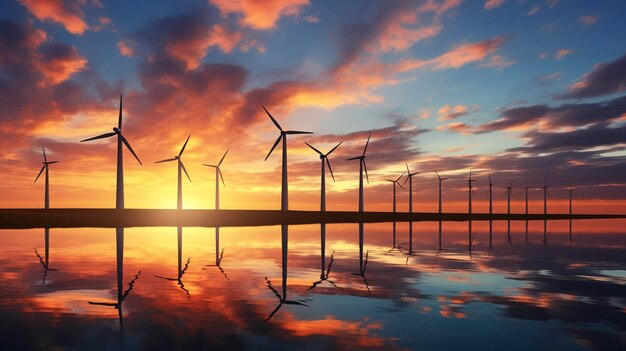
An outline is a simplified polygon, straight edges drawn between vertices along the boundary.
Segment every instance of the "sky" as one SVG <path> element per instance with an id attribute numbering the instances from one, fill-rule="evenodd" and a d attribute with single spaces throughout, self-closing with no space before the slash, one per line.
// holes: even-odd
<path id="1" fill-rule="evenodd" d="M 523 212 L 526 186 L 532 212 L 542 212 L 542 194 L 535 190 L 546 182 L 550 188 L 550 211 L 567 212 L 568 186 L 574 187 L 575 212 L 624 212 L 626 208 L 626 51 L 621 43 L 626 34 L 622 21 L 626 8 L 624 1 L 528 0 L 348 1 L 271 0 L 260 2 L 215 0 L 181 1 L 19 0 L 0 3 L 0 207 L 43 207 L 44 182 L 33 183 L 43 160 L 41 148 L 45 147 L 50 159 L 61 161 L 50 166 L 51 207 L 115 207 L 115 142 L 112 138 L 81 144 L 80 140 L 110 131 L 116 125 L 120 94 L 124 95 L 124 134 L 144 164 L 140 165 L 125 151 L 126 208 L 176 208 L 176 164 L 154 162 L 177 154 L 188 135 L 192 135 L 182 158 L 192 180 L 183 184 L 184 208 L 214 208 L 215 172 L 201 164 L 217 162 L 228 148 L 229 152 L 222 166 L 226 186 L 221 188 L 221 208 L 272 209 L 280 208 L 281 148 L 264 160 L 279 133 L 261 107 L 265 106 L 285 129 L 312 131 L 313 135 L 288 137 L 290 209 L 314 210 L 319 208 L 320 160 L 304 141 L 325 152 L 343 141 L 330 158 L 336 182 L 327 174 L 327 210 L 355 210 L 358 205 L 358 162 L 345 160 L 361 154 L 369 132 L 373 134 L 366 156 L 370 182 L 364 186 L 366 210 L 391 210 L 392 180 L 409 168 L 422 173 L 413 178 L 415 211 L 437 210 L 437 180 L 434 170 L 451 179 L 444 182 L 444 211 L 464 211 L 467 207 L 467 177 L 471 167 L 475 178 L 475 212 L 487 211 L 489 173 L 494 183 L 495 212 L 506 211 L 505 186 L 513 185 L 513 212 Z M 398 209 L 406 212 L 408 193 L 398 188 Z"/>

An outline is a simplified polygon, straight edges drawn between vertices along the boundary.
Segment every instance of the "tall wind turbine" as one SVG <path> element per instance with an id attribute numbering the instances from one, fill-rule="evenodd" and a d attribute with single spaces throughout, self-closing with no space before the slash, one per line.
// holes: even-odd
<path id="1" fill-rule="evenodd" d="M 225 186 L 225 184 L 223 176 L 220 167 L 226 156 L 229 150 L 226 150 L 226 151 L 220 160 L 217 165 L 205 164 L 203 164 L 204 166 L 211 167 L 215 169 L 215 181 L 216 179 L 215 187 L 216 185 L 215 192 L 215 209 L 218 210 L 220 209 L 219 194 L 219 182 L 221 178 L 221 180 L 223 185 Z"/>
<path id="2" fill-rule="evenodd" d="M 470 169 L 468 181 L 468 212 L 469 216 L 468 221 L 468 247 L 471 252 L 472 242 L 472 222 L 471 218 L 472 212 L 472 205 L 473 185 L 474 179 L 472 179 L 472 172 L 470 167 Z"/>
<path id="3" fill-rule="evenodd" d="M 334 182 L 335 180 L 329 160 L 327 157 L 341 145 L 343 141 L 342 141 L 325 154 L 320 151 L 308 143 L 304 142 L 308 146 L 318 154 L 320 158 L 321 162 L 321 194 L 320 211 L 325 213 L 326 209 L 326 195 L 325 169 L 326 165 L 327 165 Z"/>
<path id="4" fill-rule="evenodd" d="M 492 247 L 492 243 L 493 223 L 492 217 L 493 213 L 493 204 L 492 189 L 494 184 L 493 184 L 491 179 L 491 175 L 489 173 L 489 226 L 489 244 L 490 248 Z"/>
<path id="5" fill-rule="evenodd" d="M 117 172 L 116 195 L 116 209 L 124 209 L 124 189 L 123 166 L 123 156 L 122 143 L 124 144 L 141 165 L 142 164 L 140 160 L 125 137 L 122 135 L 122 95 L 120 95 L 120 102 L 118 122 L 118 126 L 113 128 L 113 132 L 107 133 L 94 137 L 82 140 L 80 141 L 83 142 L 112 137 L 117 135 L 118 139 L 117 142 Z"/>
<path id="6" fill-rule="evenodd" d="M 273 123 L 278 128 L 280 132 L 279 136 L 270 150 L 265 159 L 266 161 L 268 158 L 279 143 L 282 141 L 282 175 L 281 198 L 281 210 L 286 211 L 289 209 L 288 202 L 288 183 L 287 160 L 287 135 L 294 134 L 313 134 L 312 132 L 300 131 L 284 131 L 278 123 L 264 106 L 262 106 L 264 110 Z"/>
<path id="7" fill-rule="evenodd" d="M 363 155 L 347 159 L 348 160 L 359 160 L 360 167 L 359 180 L 359 212 L 364 212 L 363 184 L 363 171 L 365 170 L 366 179 L 369 185 L 369 180 L 367 170 L 365 159 L 366 157 L 366 152 L 372 133 L 370 132 L 365 146 L 362 154 Z"/>
<path id="8" fill-rule="evenodd" d="M 528 230 L 529 222 L 528 217 L 529 213 L 528 198 L 528 189 L 533 188 L 531 187 L 526 186 L 525 189 L 525 213 L 526 217 L 525 224 L 525 242 L 528 243 Z"/>
<path id="9" fill-rule="evenodd" d="M 393 183 L 393 203 L 392 207 L 393 213 L 396 213 L 397 206 L 396 201 L 396 185 L 400 186 L 403 190 L 404 189 L 402 185 L 398 182 L 402 177 L 404 175 L 404 171 L 398 178 L 394 180 L 390 179 L 387 179 L 387 181 Z M 392 221 L 393 227 L 393 244 L 395 250 L 396 234 L 396 221 Z M 409 247 L 410 245 L 409 252 L 413 251 L 412 250 L 412 244 L 410 239 Z"/>
<path id="10" fill-rule="evenodd" d="M 513 182 L 511 181 L 510 185 L 506 187 L 505 187 L 507 194 L 507 235 L 509 244 L 511 242 L 510 229 L 510 211 L 511 207 L 510 204 L 512 193 L 512 184 Z"/>
<path id="11" fill-rule="evenodd" d="M 411 173 L 407 163 L 405 163 L 407 170 L 407 178 L 405 178 L 404 185 L 408 180 L 409 182 L 409 213 L 412 213 L 413 209 L 413 204 L 412 193 L 413 195 L 412 186 L 412 177 L 420 173 L 421 172 L 417 172 Z M 412 236 L 413 222 L 409 220 L 409 243 L 410 241 L 409 253 L 413 252 L 412 251 Z"/>
<path id="12" fill-rule="evenodd" d="M 438 178 L 438 212 L 440 216 L 439 223 L 439 250 L 443 249 L 442 248 L 442 223 L 441 219 L 442 209 L 442 181 L 449 179 L 450 178 L 443 178 L 439 175 L 437 171 L 434 171 L 436 174 Z"/>
<path id="13" fill-rule="evenodd" d="M 544 202 L 543 200 L 544 206 L 544 244 L 547 244 L 547 199 L 550 197 L 547 184 L 547 180 L 544 179 L 544 185 L 543 187 L 538 189 L 538 191 L 543 191 L 544 193 Z"/>
<path id="14" fill-rule="evenodd" d="M 185 167 L 182 161 L 182 155 L 185 149 L 191 135 L 189 135 L 180 151 L 178 155 L 173 157 L 173 158 L 157 161 L 154 163 L 161 163 L 166 162 L 177 161 L 178 168 L 177 195 L 177 209 L 182 211 L 182 178 L 181 169 L 185 173 L 189 181 L 192 182 Z"/>
<path id="15" fill-rule="evenodd" d="M 39 178 L 44 170 L 45 170 L 45 193 L 44 206 L 45 210 L 50 208 L 49 191 L 49 165 L 51 164 L 58 163 L 58 161 L 48 161 L 46 155 L 45 148 L 42 147 L 43 154 L 44 158 L 43 165 L 41 169 L 34 182 L 36 183 L 36 182 Z"/>

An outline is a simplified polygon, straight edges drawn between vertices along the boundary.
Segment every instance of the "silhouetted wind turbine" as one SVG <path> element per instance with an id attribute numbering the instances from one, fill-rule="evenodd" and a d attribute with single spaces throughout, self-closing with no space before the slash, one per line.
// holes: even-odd
<path id="1" fill-rule="evenodd" d="M 544 185 L 543 187 L 538 189 L 538 191 L 543 191 L 544 193 L 544 222 L 544 244 L 548 243 L 547 242 L 547 199 L 550 197 L 547 184 L 547 180 L 545 178 L 544 180 Z"/>
<path id="2" fill-rule="evenodd" d="M 117 135 L 118 138 L 117 143 L 117 172 L 116 195 L 116 209 L 124 209 L 124 189 L 123 166 L 123 156 L 122 143 L 124 144 L 137 160 L 141 164 L 142 164 L 140 160 L 125 137 L 122 135 L 122 95 L 120 95 L 120 104 L 119 111 L 118 126 L 113 128 L 113 132 L 107 133 L 94 137 L 82 140 L 80 141 L 83 142 L 112 137 Z"/>
<path id="3" fill-rule="evenodd" d="M 44 239 L 45 243 L 44 244 L 45 258 L 41 257 L 41 256 L 35 247 L 35 252 L 38 258 L 44 269 L 44 276 L 42 280 L 42 285 L 45 285 L 45 281 L 47 276 L 48 271 L 59 271 L 56 269 L 50 269 L 49 266 L 49 236 L 50 228 L 45 226 L 44 231 Z"/>
<path id="4" fill-rule="evenodd" d="M 191 180 L 181 158 L 184 151 L 189 140 L 190 136 L 189 135 L 180 151 L 178 155 L 172 158 L 154 162 L 156 163 L 161 163 L 166 162 L 177 161 L 178 168 L 177 193 L 177 209 L 180 210 L 182 209 L 182 178 L 181 169 L 185 173 L 189 181 L 191 182 Z"/>
<path id="5" fill-rule="evenodd" d="M 282 175 L 281 198 L 281 210 L 285 211 L 289 209 L 288 202 L 288 183 L 287 160 L 287 135 L 294 134 L 313 134 L 312 132 L 300 131 L 284 131 L 278 123 L 264 106 L 262 106 L 264 110 L 273 123 L 278 128 L 280 132 L 279 136 L 270 150 L 265 159 L 266 161 L 268 158 L 279 143 L 282 141 Z"/>
<path id="6" fill-rule="evenodd" d="M 528 227 L 529 223 L 528 216 L 529 212 L 528 201 L 528 189 L 533 188 L 531 187 L 526 186 L 525 189 L 525 213 L 526 217 L 525 224 L 525 242 L 528 243 Z"/>
<path id="7" fill-rule="evenodd" d="M 434 171 L 436 174 L 438 178 L 438 212 L 440 216 L 439 223 L 439 250 L 443 249 L 442 248 L 442 234 L 441 236 L 442 230 L 442 223 L 441 219 L 442 209 L 442 181 L 449 179 L 450 178 L 441 178 L 437 171 Z"/>
<path id="8" fill-rule="evenodd" d="M 470 169 L 468 181 L 468 212 L 469 216 L 468 221 L 468 231 L 469 229 L 468 238 L 468 248 L 471 253 L 472 241 L 472 222 L 471 218 L 472 212 L 472 205 L 473 185 L 474 179 L 472 179 L 472 171 L 470 167 Z"/>
<path id="9" fill-rule="evenodd" d="M 493 213 L 493 204 L 492 189 L 494 184 L 493 184 L 491 179 L 491 175 L 489 173 L 489 226 L 489 246 L 491 249 L 492 245 L 493 223 L 492 217 Z"/>
<path id="10" fill-rule="evenodd" d="M 511 242 L 510 229 L 510 211 L 511 207 L 510 204 L 512 192 L 512 186 L 513 182 L 511 181 L 510 185 L 506 187 L 505 187 L 507 194 L 507 230 L 508 228 L 507 234 L 509 244 Z"/>
<path id="11" fill-rule="evenodd" d="M 412 186 L 412 177 L 420 173 L 421 172 L 417 172 L 411 173 L 407 163 L 405 163 L 407 170 L 407 178 L 405 178 L 404 185 L 408 180 L 409 182 L 409 213 L 412 213 L 413 209 L 413 201 L 412 197 L 413 193 Z M 412 251 L 412 233 L 413 225 L 412 221 L 409 221 L 409 243 L 410 241 L 409 253 L 413 252 Z M 395 240 L 395 235 L 394 237 L 394 242 Z"/>
<path id="12" fill-rule="evenodd" d="M 167 277 L 155 275 L 155 277 L 166 280 L 172 281 L 176 281 L 180 288 L 182 290 L 186 293 L 189 300 L 191 300 L 189 290 L 185 286 L 182 279 L 189 266 L 191 258 L 188 258 L 183 268 L 182 265 L 182 238 L 183 234 L 182 231 L 182 227 L 177 227 L 177 276 L 174 278 Z"/>
<path id="13" fill-rule="evenodd" d="M 309 144 L 305 142 L 305 144 L 315 151 L 319 155 L 321 162 L 321 194 L 320 211 L 325 213 L 326 209 L 326 190 L 325 183 L 326 185 L 325 178 L 325 166 L 328 165 L 329 170 L 331 174 L 333 181 L 335 181 L 334 175 L 329 161 L 328 156 L 334 151 L 341 145 L 343 141 L 339 143 L 328 152 L 324 154 L 316 148 Z"/>
<path id="14" fill-rule="evenodd" d="M 392 205 L 393 213 L 397 212 L 396 211 L 397 206 L 396 203 L 396 185 L 400 186 L 403 190 L 404 188 L 399 182 L 399 181 L 404 175 L 404 171 L 396 180 L 387 179 L 387 181 L 393 183 L 393 207 Z"/>
<path id="15" fill-rule="evenodd" d="M 572 229 L 573 210 L 572 203 L 572 198 L 573 188 L 570 184 L 569 187 L 569 217 L 570 215 L 569 224 L 569 230 L 570 242 L 573 242 Z"/>
<path id="16" fill-rule="evenodd" d="M 225 186 L 225 184 L 223 176 L 220 167 L 229 150 L 226 150 L 226 151 L 220 160 L 217 165 L 205 164 L 202 165 L 216 169 L 215 170 L 215 209 L 218 210 L 220 209 L 219 194 L 219 182 L 221 178 L 221 180 L 223 185 Z"/>
<path id="17" fill-rule="evenodd" d="M 34 182 L 36 183 L 39 178 L 44 170 L 45 170 L 45 193 L 44 206 L 45 210 L 50 208 L 49 189 L 49 165 L 51 164 L 58 163 L 58 161 L 49 161 L 48 162 L 44 146 L 43 148 L 42 146 L 43 156 L 44 158 L 43 165 Z"/>
<path id="18" fill-rule="evenodd" d="M 363 170 L 365 172 L 366 179 L 369 185 L 369 180 L 367 170 L 365 159 L 366 157 L 366 152 L 372 133 L 370 132 L 365 146 L 362 154 L 363 155 L 347 159 L 348 160 L 359 160 L 360 166 L 359 171 L 360 169 L 359 178 L 359 212 L 364 212 L 363 184 Z"/>

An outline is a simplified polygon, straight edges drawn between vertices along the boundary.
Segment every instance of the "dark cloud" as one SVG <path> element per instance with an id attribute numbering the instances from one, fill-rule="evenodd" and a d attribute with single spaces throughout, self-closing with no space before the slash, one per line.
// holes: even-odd
<path id="1" fill-rule="evenodd" d="M 535 130 L 524 133 L 522 136 L 529 139 L 523 147 L 509 149 L 512 151 L 521 151 L 537 153 L 573 150 L 571 151 L 583 150 L 595 147 L 607 147 L 626 143 L 626 126 L 612 127 L 606 124 L 597 124 L 584 129 L 579 129 L 566 132 L 542 132 Z"/>
<path id="2" fill-rule="evenodd" d="M 572 85 L 569 92 L 557 96 L 558 99 L 586 98 L 596 97 L 620 92 L 626 90 L 626 55 L 608 63 L 601 63 L 596 65 L 593 70 L 584 75 L 580 81 Z"/>

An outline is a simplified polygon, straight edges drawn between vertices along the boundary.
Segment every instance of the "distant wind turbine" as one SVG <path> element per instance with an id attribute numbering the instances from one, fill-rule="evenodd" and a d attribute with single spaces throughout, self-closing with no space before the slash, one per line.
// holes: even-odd
<path id="1" fill-rule="evenodd" d="M 49 161 L 48 162 L 44 146 L 43 148 L 42 146 L 43 155 L 44 159 L 42 167 L 34 182 L 36 183 L 39 178 L 44 170 L 45 170 L 45 193 L 44 206 L 45 210 L 50 208 L 49 189 L 49 165 L 52 164 L 58 163 L 58 161 Z"/>
<path id="2" fill-rule="evenodd" d="M 280 132 L 279 136 L 270 150 L 265 159 L 266 161 L 268 158 L 279 143 L 282 141 L 282 176 L 281 199 L 281 210 L 286 211 L 289 209 L 288 202 L 288 183 L 287 160 L 287 135 L 294 134 L 313 134 L 312 132 L 300 131 L 284 131 L 278 123 L 264 106 L 262 106 L 264 110 L 273 123 L 278 128 Z"/>
<path id="3" fill-rule="evenodd" d="M 394 180 L 390 179 L 387 179 L 387 181 L 393 183 L 393 204 L 392 208 L 394 213 L 395 213 L 397 208 L 396 199 L 396 185 L 400 186 L 403 190 L 405 188 L 400 184 L 399 180 L 404 176 L 404 171 L 398 178 Z"/>
<path id="4" fill-rule="evenodd" d="M 177 209 L 180 210 L 182 209 L 182 176 L 181 169 L 185 173 L 189 181 L 192 182 L 185 167 L 182 161 L 182 155 L 185 149 L 191 135 L 189 135 L 180 151 L 178 155 L 173 157 L 173 158 L 157 161 L 154 163 L 161 163 L 166 162 L 177 161 L 178 168 L 177 195 Z"/>
<path id="5" fill-rule="evenodd" d="M 550 197 L 547 184 L 547 180 L 545 178 L 544 181 L 544 185 L 543 187 L 538 189 L 538 191 L 543 191 L 544 193 L 544 199 L 543 203 L 544 211 L 544 244 L 548 243 L 547 242 L 547 199 L 550 198 Z"/>
<path id="6" fill-rule="evenodd" d="M 468 181 L 468 212 L 469 216 L 468 221 L 468 247 L 471 252 L 472 242 L 472 222 L 471 218 L 472 212 L 472 205 L 473 185 L 474 179 L 472 179 L 472 171 L 470 167 L 470 169 Z"/>
<path id="7" fill-rule="evenodd" d="M 116 209 L 124 209 L 124 189 L 123 166 L 123 156 L 122 143 L 124 144 L 141 165 L 142 164 L 140 160 L 125 137 L 122 135 L 122 95 L 120 95 L 120 102 L 118 122 L 118 126 L 113 128 L 113 132 L 107 133 L 94 137 L 82 140 L 80 141 L 83 142 L 112 137 L 117 135 L 118 138 L 117 143 L 117 173 L 116 196 Z"/>
<path id="8" fill-rule="evenodd" d="M 490 249 L 492 246 L 493 222 L 492 218 L 493 212 L 493 204 L 492 189 L 494 184 L 492 182 L 491 176 L 489 173 L 489 226 L 489 243 Z"/>
<path id="9" fill-rule="evenodd" d="M 407 163 L 405 163 L 407 170 L 407 178 L 405 178 L 404 185 L 408 180 L 409 182 L 409 213 L 413 213 L 413 201 L 412 197 L 413 193 L 412 186 L 412 177 L 419 174 L 421 172 L 417 172 L 411 173 Z M 409 240 L 410 244 L 409 251 L 411 254 L 412 250 L 412 240 L 413 226 L 413 222 L 409 220 Z"/>
<path id="10" fill-rule="evenodd" d="M 528 217 L 529 212 L 528 199 L 528 189 L 533 188 L 531 187 L 526 186 L 525 189 L 525 213 L 526 217 L 525 224 L 525 242 L 528 243 L 528 228 L 529 224 Z"/>
<path id="11" fill-rule="evenodd" d="M 508 228 L 507 234 L 509 244 L 511 242 L 510 229 L 510 214 L 511 205 L 510 205 L 512 193 L 512 186 L 513 182 L 511 181 L 510 185 L 506 187 L 505 187 L 507 194 L 507 230 Z"/>
<path id="12" fill-rule="evenodd" d="M 316 148 L 308 143 L 304 142 L 308 146 L 318 154 L 320 158 L 321 162 L 321 194 L 320 211 L 325 213 L 326 209 L 326 190 L 325 173 L 325 169 L 326 165 L 327 165 L 334 182 L 335 180 L 329 160 L 327 157 L 341 145 L 343 141 L 342 141 L 325 154 L 320 151 Z"/>
<path id="13" fill-rule="evenodd" d="M 203 164 L 204 166 L 211 167 L 215 169 L 215 181 L 216 179 L 215 187 L 216 185 L 215 192 L 215 209 L 218 210 L 220 209 L 219 194 L 219 182 L 221 178 L 221 180 L 223 185 L 225 186 L 225 184 L 223 176 L 220 167 L 229 150 L 226 150 L 226 151 L 220 160 L 217 165 L 205 164 Z"/>
<path id="14" fill-rule="evenodd" d="M 365 146 L 362 154 L 363 155 L 347 159 L 348 160 L 359 160 L 360 167 L 359 180 L 359 212 L 364 212 L 363 184 L 363 170 L 365 172 L 366 179 L 369 185 L 369 180 L 367 170 L 365 159 L 366 157 L 366 152 L 372 133 L 370 132 Z"/>
<path id="15" fill-rule="evenodd" d="M 436 174 L 438 178 L 438 212 L 440 216 L 439 223 L 439 250 L 443 249 L 442 248 L 442 223 L 441 219 L 442 209 L 442 181 L 449 179 L 450 178 L 443 178 L 439 175 L 437 171 L 434 171 Z"/>
<path id="16" fill-rule="evenodd" d="M 572 203 L 572 198 L 573 188 L 570 184 L 569 187 L 569 217 L 570 215 L 569 224 L 569 230 L 570 242 L 573 242 L 572 229 L 573 210 Z"/>

